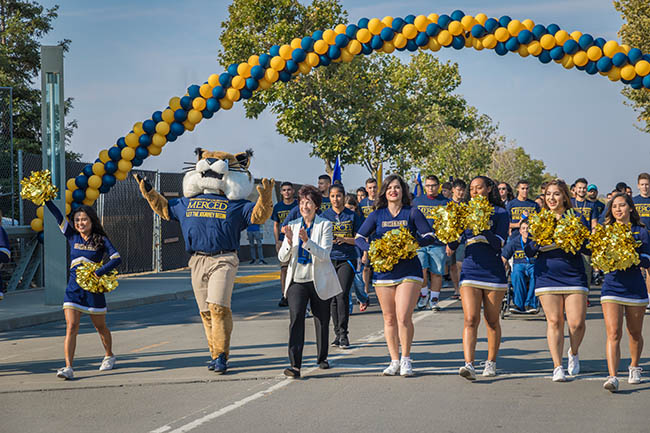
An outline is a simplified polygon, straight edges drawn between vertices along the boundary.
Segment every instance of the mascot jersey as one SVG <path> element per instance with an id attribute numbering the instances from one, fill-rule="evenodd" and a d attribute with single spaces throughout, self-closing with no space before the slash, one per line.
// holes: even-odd
<path id="1" fill-rule="evenodd" d="M 254 204 L 247 200 L 229 200 L 226 196 L 215 194 L 202 194 L 189 198 L 185 197 L 171 200 L 168 202 L 170 218 L 180 222 L 186 245 L 186 250 L 191 254 L 195 252 L 214 253 L 221 251 L 233 251 L 239 249 L 240 243 L 240 233 L 250 225 Z"/>

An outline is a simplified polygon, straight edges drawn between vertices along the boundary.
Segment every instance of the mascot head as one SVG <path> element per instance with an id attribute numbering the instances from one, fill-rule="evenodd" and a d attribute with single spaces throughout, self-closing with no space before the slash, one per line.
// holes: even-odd
<path id="1" fill-rule="evenodd" d="M 246 199 L 252 191 L 254 183 L 252 176 L 248 169 L 253 152 L 249 150 L 234 155 L 226 152 L 210 151 L 198 147 L 195 151 L 198 158 L 197 163 L 186 172 L 183 181 L 183 193 L 185 197 L 191 197 L 201 194 L 221 194 L 231 200 Z"/>

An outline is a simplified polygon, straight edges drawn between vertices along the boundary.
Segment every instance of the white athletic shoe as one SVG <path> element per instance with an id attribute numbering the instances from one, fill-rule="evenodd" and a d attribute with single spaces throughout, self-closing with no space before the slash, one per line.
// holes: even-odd
<path id="1" fill-rule="evenodd" d="M 564 370 L 562 366 L 559 366 L 554 369 L 553 374 L 552 381 L 555 382 L 565 382 L 566 380 L 566 374 L 565 376 Z"/>
<path id="2" fill-rule="evenodd" d="M 617 392 L 619 387 L 619 382 L 617 378 L 618 377 L 609 376 L 606 381 L 603 385 L 603 388 L 613 393 L 613 392 Z"/>
<path id="3" fill-rule="evenodd" d="M 395 376 L 399 374 L 401 369 L 400 362 L 401 361 L 396 360 L 392 360 L 388 367 L 383 371 L 383 375 L 386 376 Z"/>
<path id="4" fill-rule="evenodd" d="M 102 362 L 99 368 L 100 371 L 112 370 L 114 367 L 116 361 L 116 357 L 114 356 L 108 357 L 110 356 L 105 356 L 107 357 L 104 357 Z"/>
<path id="5" fill-rule="evenodd" d="M 629 374 L 628 383 L 631 384 L 637 384 L 641 383 L 641 373 L 642 369 L 641 367 L 637 367 L 629 366 Z"/>
<path id="6" fill-rule="evenodd" d="M 420 294 L 419 299 L 418 297 L 417 308 L 418 310 L 422 310 L 426 307 L 429 300 L 429 294 L 425 295 Z"/>
<path id="7" fill-rule="evenodd" d="M 414 376 L 415 374 L 412 368 L 412 364 L 410 359 L 406 359 L 402 358 L 400 362 L 400 376 L 407 377 Z"/>
<path id="8" fill-rule="evenodd" d="M 74 377 L 74 373 L 72 368 L 70 367 L 65 367 L 58 370 L 57 371 L 57 377 L 60 378 L 67 380 L 75 378 Z"/>
<path id="9" fill-rule="evenodd" d="M 486 361 L 485 362 L 484 367 L 482 375 L 485 377 L 492 377 L 496 376 L 496 363 L 497 362 L 488 360 Z"/>
<path id="10" fill-rule="evenodd" d="M 476 380 L 476 373 L 474 368 L 472 364 L 468 363 L 467 362 L 464 366 L 459 369 L 459 374 L 460 376 L 465 378 L 468 380 Z"/>
<path id="11" fill-rule="evenodd" d="M 580 370 L 580 365 L 579 356 L 577 355 L 574 356 L 571 351 L 571 348 L 569 348 L 568 353 L 568 362 L 567 373 L 572 376 L 579 374 Z"/>
<path id="12" fill-rule="evenodd" d="M 440 311 L 440 308 L 438 304 L 439 301 L 438 298 L 430 298 L 429 303 L 428 302 L 429 308 L 433 311 Z"/>

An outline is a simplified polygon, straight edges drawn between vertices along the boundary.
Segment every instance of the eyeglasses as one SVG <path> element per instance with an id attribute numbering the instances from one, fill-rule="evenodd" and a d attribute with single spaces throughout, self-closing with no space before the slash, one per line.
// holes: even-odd
<path id="1" fill-rule="evenodd" d="M 499 187 L 498 190 L 502 191 L 506 191 L 508 189 L 505 187 Z"/>
<path id="2" fill-rule="evenodd" d="M 427 188 L 436 188 L 440 185 L 438 184 L 425 184 L 424 187 Z"/>

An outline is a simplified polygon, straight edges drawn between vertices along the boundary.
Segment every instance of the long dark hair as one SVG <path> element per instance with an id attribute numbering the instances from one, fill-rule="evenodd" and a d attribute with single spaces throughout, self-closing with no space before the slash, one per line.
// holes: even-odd
<path id="1" fill-rule="evenodd" d="M 482 179 L 489 191 L 487 197 L 490 204 L 497 207 L 504 207 L 504 204 L 500 197 L 498 190 L 497 185 L 492 179 L 486 176 L 476 176 L 469 182 L 465 193 L 465 197 L 464 201 L 468 203 L 471 198 L 470 187 L 472 182 L 477 179 Z"/>
<path id="2" fill-rule="evenodd" d="M 644 225 L 641 221 L 640 215 L 636 209 L 632 198 L 624 192 L 618 192 L 611 197 L 611 199 L 607 205 L 605 217 L 605 224 L 608 225 L 613 224 L 616 220 L 613 215 L 612 209 L 612 205 L 614 200 L 619 197 L 623 197 L 626 203 L 631 209 L 630 216 L 630 221 L 633 226 L 639 226 L 644 227 Z"/>
<path id="3" fill-rule="evenodd" d="M 104 242 L 103 237 L 108 237 L 102 225 L 96 212 L 92 207 L 85 205 L 81 205 L 71 213 L 69 218 L 72 224 L 73 229 L 77 231 L 74 225 L 74 220 L 77 213 L 83 212 L 89 217 L 91 224 L 91 233 L 88 240 L 84 243 L 89 246 L 97 250 L 99 250 L 104 247 Z"/>
<path id="4" fill-rule="evenodd" d="M 387 176 L 382 183 L 375 206 L 375 209 L 385 208 L 388 204 L 386 197 L 386 193 L 389 185 L 395 180 L 399 181 L 402 191 L 402 206 L 410 206 L 411 204 L 410 192 L 408 186 L 405 182 L 398 174 L 392 174 Z"/>

